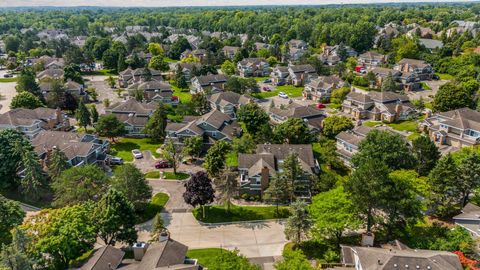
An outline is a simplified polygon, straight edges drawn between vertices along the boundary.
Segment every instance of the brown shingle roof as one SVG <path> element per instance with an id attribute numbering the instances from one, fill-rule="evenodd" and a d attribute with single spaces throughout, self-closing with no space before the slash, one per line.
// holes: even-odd
<path id="1" fill-rule="evenodd" d="M 107 270 L 116 269 L 120 264 L 125 253 L 121 250 L 109 245 L 108 246 L 104 246 L 96 250 L 92 256 L 88 260 L 79 270 Z"/>
<path id="2" fill-rule="evenodd" d="M 37 121 L 46 121 L 50 119 L 56 119 L 56 109 L 43 108 L 29 109 L 19 108 L 11 110 L 5 113 L 0 115 L 0 125 L 25 126 L 31 125 Z"/>

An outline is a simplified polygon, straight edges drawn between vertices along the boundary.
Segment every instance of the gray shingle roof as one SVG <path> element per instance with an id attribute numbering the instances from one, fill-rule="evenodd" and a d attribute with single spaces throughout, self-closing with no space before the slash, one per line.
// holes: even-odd
<path id="1" fill-rule="evenodd" d="M 96 250 L 93 254 L 88 260 L 79 270 L 108 270 L 115 269 L 119 266 L 122 261 L 125 252 L 109 245 L 108 246 L 104 246 Z"/>

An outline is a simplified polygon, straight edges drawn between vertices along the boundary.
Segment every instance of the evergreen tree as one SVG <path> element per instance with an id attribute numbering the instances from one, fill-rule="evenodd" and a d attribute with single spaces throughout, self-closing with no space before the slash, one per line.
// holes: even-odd
<path id="1" fill-rule="evenodd" d="M 438 161 L 436 165 L 431 171 L 429 175 L 429 180 L 431 188 L 431 195 L 429 199 L 429 205 L 434 210 L 434 214 L 438 216 L 443 217 L 450 215 L 456 212 L 459 208 L 458 202 L 461 194 L 457 186 L 457 183 L 459 172 L 454 160 L 449 153 Z"/>
<path id="2" fill-rule="evenodd" d="M 114 176 L 112 179 L 112 187 L 119 191 L 123 193 L 128 200 L 132 203 L 134 207 L 137 212 L 142 211 L 152 196 L 152 189 L 146 180 L 144 175 L 134 164 L 128 163 L 123 165 L 116 168 L 114 172 Z"/>
<path id="3" fill-rule="evenodd" d="M 269 183 L 269 184 L 268 188 L 264 191 L 264 194 L 263 199 L 267 201 L 272 201 L 275 203 L 276 207 L 276 214 L 279 215 L 279 204 L 287 201 L 290 200 L 290 195 L 288 191 L 289 184 L 287 178 L 282 175 L 277 175 L 273 177 L 272 177 Z"/>
<path id="4" fill-rule="evenodd" d="M 17 270 L 33 270 L 33 265 L 34 263 L 27 253 L 26 246 L 26 238 L 22 230 L 14 229 L 13 234 L 13 242 L 9 245 L 3 245 L 0 254 L 0 269 Z"/>
<path id="5" fill-rule="evenodd" d="M 47 105 L 51 108 L 63 108 L 64 106 L 65 92 L 64 86 L 62 81 L 58 80 L 53 80 L 51 83 L 51 89 L 48 96 L 47 101 Z"/>
<path id="6" fill-rule="evenodd" d="M 22 155 L 23 172 L 23 176 L 20 182 L 21 191 L 23 195 L 31 198 L 36 201 L 40 195 L 41 189 L 46 182 L 46 178 L 41 166 L 37 155 L 34 151 L 21 149 Z"/>
<path id="7" fill-rule="evenodd" d="M 128 200 L 122 193 L 112 188 L 108 190 L 108 191 L 96 205 L 93 214 L 93 219 L 95 222 L 97 228 L 98 236 L 106 245 L 114 245 L 118 241 L 126 242 L 131 245 L 137 240 L 137 233 L 135 229 L 136 219 L 133 205 Z"/>
<path id="8" fill-rule="evenodd" d="M 463 207 L 468 203 L 469 196 L 472 192 L 480 187 L 480 156 L 476 152 L 472 152 L 463 159 L 458 167 L 459 176 L 458 187 L 461 193 L 461 199 L 460 206 Z"/>
<path id="9" fill-rule="evenodd" d="M 119 72 L 124 71 L 127 67 L 126 61 L 125 60 L 125 56 L 122 54 L 121 53 L 118 57 L 117 66 L 117 71 Z"/>
<path id="10" fill-rule="evenodd" d="M 145 132 L 154 140 L 158 142 L 160 142 L 164 140 L 166 135 L 165 130 L 167 123 L 167 114 L 168 114 L 164 104 L 161 101 L 153 114 L 148 121 L 148 122 L 145 127 Z"/>
<path id="11" fill-rule="evenodd" d="M 70 168 L 71 166 L 65 153 L 56 147 L 54 147 L 51 152 L 47 153 L 47 162 L 48 173 L 51 178 L 54 179 L 60 176 L 62 172 Z"/>
<path id="12" fill-rule="evenodd" d="M 381 91 L 384 92 L 393 92 L 397 90 L 397 86 L 395 81 L 391 72 L 389 72 L 387 76 L 382 83 L 381 87 Z"/>
<path id="13" fill-rule="evenodd" d="M 91 120 L 92 124 L 94 124 L 98 121 L 99 115 L 97 110 L 95 104 L 91 104 L 89 112 L 90 110 Z"/>
<path id="14" fill-rule="evenodd" d="M 309 213 L 307 209 L 307 204 L 303 201 L 298 200 L 291 204 L 291 210 L 292 214 L 287 220 L 285 227 L 285 234 L 288 240 L 292 240 L 295 245 L 298 245 L 302 240 L 306 234 L 310 231 L 312 224 Z"/>
<path id="15" fill-rule="evenodd" d="M 412 153 L 415 158 L 416 162 L 416 172 L 422 176 L 426 176 L 435 166 L 436 162 L 440 159 L 440 153 L 437 147 L 434 142 L 430 140 L 429 136 L 421 136 L 412 141 Z"/>
<path id="16" fill-rule="evenodd" d="M 75 115 L 77 121 L 79 125 L 80 126 L 84 127 L 85 133 L 87 130 L 87 126 L 92 124 L 90 111 L 88 109 L 82 101 L 80 101 L 78 108 Z"/>
<path id="17" fill-rule="evenodd" d="M 24 69 L 20 74 L 20 75 L 17 80 L 17 82 L 16 89 L 18 93 L 24 92 L 28 92 L 32 94 L 37 97 L 43 102 L 45 101 L 38 84 L 36 81 L 35 74 L 33 70 L 31 69 Z"/>

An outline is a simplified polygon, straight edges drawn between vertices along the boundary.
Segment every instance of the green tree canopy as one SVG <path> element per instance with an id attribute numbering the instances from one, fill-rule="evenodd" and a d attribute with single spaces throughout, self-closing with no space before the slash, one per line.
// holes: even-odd
<path id="1" fill-rule="evenodd" d="M 10 104 L 10 108 L 13 109 L 19 108 L 34 109 L 39 107 L 43 107 L 44 105 L 40 99 L 36 96 L 29 92 L 23 91 L 18 94 L 14 97 L 13 98 Z"/>
<path id="2" fill-rule="evenodd" d="M 155 110 L 153 114 L 148 121 L 145 127 L 145 132 L 150 135 L 150 137 L 156 141 L 162 141 L 164 140 L 166 135 L 165 130 L 167 123 L 167 111 L 165 106 L 162 101 L 158 105 L 157 109 Z"/>
<path id="3" fill-rule="evenodd" d="M 217 141 L 213 146 L 209 148 L 205 157 L 204 167 L 211 176 L 217 176 L 220 172 L 226 165 L 226 158 L 227 154 L 231 149 L 231 145 L 225 141 Z"/>
<path id="4" fill-rule="evenodd" d="M 11 239 L 11 235 L 10 231 L 16 226 L 21 224 L 25 216 L 25 213 L 20 206 L 18 202 L 13 201 L 6 198 L 2 195 L 0 195 L 0 216 L 2 220 L 0 224 L 0 243 L 5 244 L 10 243 Z"/>
<path id="5" fill-rule="evenodd" d="M 107 137 L 112 140 L 113 143 L 115 138 L 116 137 L 121 136 L 125 134 L 125 128 L 124 123 L 120 122 L 113 114 L 107 114 L 109 115 L 104 115 L 100 116 L 96 125 L 95 124 L 95 129 L 98 134 L 98 135 L 102 136 Z"/>
<path id="6" fill-rule="evenodd" d="M 274 129 L 274 136 L 279 143 L 296 144 L 308 144 L 312 142 L 313 138 L 312 134 L 309 129 L 305 122 L 301 119 L 297 118 L 289 118 L 288 120 L 278 125 Z"/>
<path id="7" fill-rule="evenodd" d="M 259 107 L 256 103 L 251 103 L 241 106 L 238 112 L 238 120 L 244 124 L 248 133 L 255 137 L 259 132 L 263 126 L 268 125 L 269 117 L 263 109 Z"/>
<path id="8" fill-rule="evenodd" d="M 323 126 L 322 131 L 325 136 L 331 139 L 334 139 L 336 135 L 338 135 L 340 132 L 352 129 L 354 127 L 353 123 L 351 119 L 344 116 L 334 116 L 336 115 L 325 118 L 323 121 Z"/>
<path id="9" fill-rule="evenodd" d="M 145 206 L 148 202 L 152 196 L 152 189 L 146 180 L 144 174 L 133 164 L 128 163 L 117 167 L 114 171 L 114 176 L 112 179 L 112 187 L 119 191 L 123 193 L 129 201 L 133 204 L 136 211 L 141 211 Z"/>

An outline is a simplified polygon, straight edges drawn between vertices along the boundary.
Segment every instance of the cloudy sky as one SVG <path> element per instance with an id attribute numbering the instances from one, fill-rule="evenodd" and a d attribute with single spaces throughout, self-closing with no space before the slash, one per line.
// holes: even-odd
<path id="1" fill-rule="evenodd" d="M 157 7 L 174 6 L 227 6 L 250 5 L 308 5 L 331 4 L 347 4 L 370 3 L 403 2 L 419 2 L 414 0 L 329 0 L 246 0 L 0 0 L 0 7 L 31 6 L 116 6 L 120 7 L 129 6 L 153 6 Z M 465 2 L 465 0 L 452 0 L 448 1 L 436 0 L 422 0 L 422 2 Z"/>

